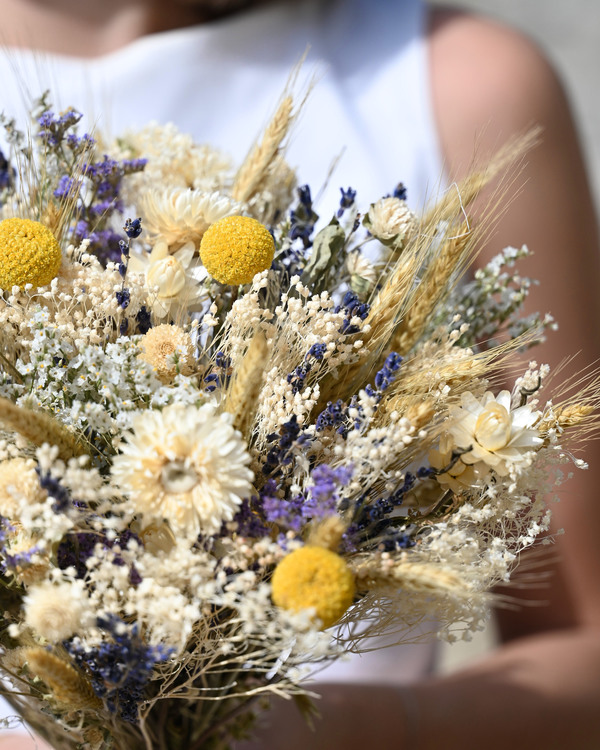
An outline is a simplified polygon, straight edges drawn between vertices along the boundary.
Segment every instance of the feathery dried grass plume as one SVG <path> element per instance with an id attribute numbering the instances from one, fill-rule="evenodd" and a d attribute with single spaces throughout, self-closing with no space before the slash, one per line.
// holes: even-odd
<path id="1" fill-rule="evenodd" d="M 18 433 L 36 446 L 40 446 L 46 443 L 57 447 L 59 451 L 59 458 L 66 461 L 70 458 L 86 455 L 88 452 L 85 446 L 72 431 L 67 428 L 58 420 L 43 412 L 16 405 L 8 399 L 0 397 L 0 423 L 7 429 Z"/>
<path id="2" fill-rule="evenodd" d="M 62 706 L 65 710 L 78 711 L 88 709 L 97 711 L 102 708 L 102 702 L 95 694 L 89 681 L 69 663 L 59 656 L 42 648 L 32 647 L 24 650 L 23 655 L 29 670 L 46 684 L 51 691 L 52 699 Z"/>

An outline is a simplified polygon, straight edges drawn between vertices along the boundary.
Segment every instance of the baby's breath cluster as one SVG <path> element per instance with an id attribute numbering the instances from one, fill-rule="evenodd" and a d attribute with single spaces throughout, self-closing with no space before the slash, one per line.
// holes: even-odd
<path id="1" fill-rule="evenodd" d="M 151 125 L 107 148 L 76 131 L 79 114 L 42 108 L 32 149 L 16 148 L 10 159 L 26 159 L 32 194 L 12 179 L 4 185 L 0 245 L 0 585 L 3 596 L 0 665 L 13 702 L 58 748 L 225 747 L 252 726 L 254 698 L 263 694 L 306 695 L 302 677 L 345 652 L 372 648 L 371 637 L 412 630 L 425 620 L 448 640 L 480 628 L 487 616 L 490 586 L 508 580 L 521 552 L 547 534 L 550 516 L 543 496 L 552 496 L 572 455 L 566 444 L 593 429 L 598 390 L 593 377 L 575 397 L 546 398 L 547 367 L 534 362 L 506 387 L 511 353 L 537 338 L 541 319 L 520 319 L 519 308 L 531 283 L 512 269 L 525 251 L 508 250 L 465 285 L 456 283 L 479 240 L 464 219 L 470 203 L 446 199 L 420 219 L 409 210 L 404 187 L 372 203 L 362 224 L 355 190 L 344 187 L 336 215 L 319 222 L 309 186 L 298 187 L 282 156 L 282 144 L 294 117 L 293 102 L 286 96 L 265 133 L 236 172 L 223 155 L 168 126 Z"/>

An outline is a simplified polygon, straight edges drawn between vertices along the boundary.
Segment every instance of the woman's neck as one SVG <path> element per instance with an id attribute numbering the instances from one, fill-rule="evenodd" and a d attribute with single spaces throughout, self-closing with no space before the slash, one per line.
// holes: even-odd
<path id="1" fill-rule="evenodd" d="M 214 18 L 216 13 L 201 2 L 167 2 L 163 0 L 0 0 L 0 46 L 22 47 L 46 52 L 92 58 L 112 52 L 147 34 L 198 24 Z"/>

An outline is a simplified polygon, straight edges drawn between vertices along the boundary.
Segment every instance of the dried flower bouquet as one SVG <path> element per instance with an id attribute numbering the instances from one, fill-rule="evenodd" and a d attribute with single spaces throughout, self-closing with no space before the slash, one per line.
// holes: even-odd
<path id="1" fill-rule="evenodd" d="M 407 206 L 402 185 L 359 215 L 354 190 L 343 190 L 338 214 L 319 229 L 308 186 L 297 188 L 281 149 L 295 114 L 292 98 L 286 95 L 266 132 L 236 172 L 224 155 L 169 127 L 151 126 L 102 146 L 88 134 L 78 135 L 76 111 L 54 115 L 45 97 L 39 101 L 30 142 L 8 119 L 3 123 L 13 150 L 0 158 L 0 451 L 1 667 L 10 703 L 57 748 L 107 750 L 224 748 L 249 733 L 263 695 L 305 696 L 308 689 L 301 679 L 314 668 L 362 646 L 370 636 L 395 632 L 399 642 L 427 620 L 447 639 L 479 628 L 486 619 L 489 587 L 508 580 L 520 553 L 548 530 L 548 504 L 566 463 L 576 461 L 565 448 L 594 428 L 597 391 L 593 377 L 567 400 L 540 398 L 549 368 L 531 363 L 508 390 L 501 389 L 511 372 L 511 355 L 539 339 L 550 318 L 520 319 L 519 310 L 530 284 L 513 269 L 527 249 L 508 249 L 466 283 L 460 281 L 488 227 L 472 225 L 469 209 L 482 186 L 521 154 L 522 142 L 504 150 L 486 172 L 475 174 L 419 218 Z"/>

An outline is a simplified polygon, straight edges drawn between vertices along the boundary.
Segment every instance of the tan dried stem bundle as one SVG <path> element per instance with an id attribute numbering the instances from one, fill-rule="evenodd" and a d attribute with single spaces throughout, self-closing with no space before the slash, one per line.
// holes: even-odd
<path id="1" fill-rule="evenodd" d="M 57 447 L 59 451 L 58 456 L 65 461 L 71 458 L 87 454 L 85 447 L 71 431 L 60 422 L 44 412 L 34 410 L 16 405 L 6 398 L 0 398 L 0 423 L 4 428 L 18 433 L 36 446 L 40 446 L 46 443 Z"/>

